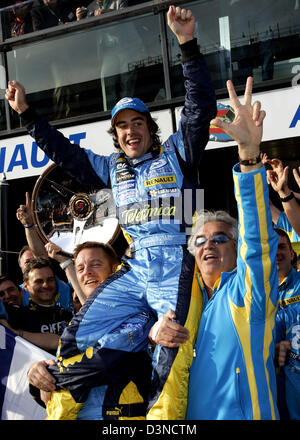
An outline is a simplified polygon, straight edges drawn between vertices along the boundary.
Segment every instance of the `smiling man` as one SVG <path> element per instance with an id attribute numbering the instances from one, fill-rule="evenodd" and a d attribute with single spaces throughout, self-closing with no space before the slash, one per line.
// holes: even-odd
<path id="1" fill-rule="evenodd" d="M 72 313 L 60 307 L 55 304 L 55 293 L 56 289 L 53 269 L 50 262 L 45 259 L 33 259 L 27 265 L 24 274 L 24 280 L 26 287 L 30 293 L 30 298 L 26 307 L 22 300 L 22 292 L 13 279 L 6 275 L 0 277 L 0 299 L 4 303 L 7 313 L 7 320 L 11 330 L 36 345 L 54 354 L 57 348 L 59 337 L 62 333 L 66 325 L 72 319 Z"/>
<path id="2" fill-rule="evenodd" d="M 99 339 L 95 333 L 88 330 L 89 324 L 93 329 L 95 325 L 90 316 L 108 316 L 116 309 L 126 311 L 119 307 L 119 300 L 142 307 L 146 304 L 150 310 L 154 310 L 159 318 L 171 308 L 176 310 L 177 318 L 182 325 L 189 322 L 191 338 L 180 353 L 176 348 L 168 349 L 156 346 L 153 363 L 153 388 L 149 405 L 148 419 L 181 419 L 185 418 L 189 369 L 193 356 L 193 340 L 199 312 L 199 303 L 193 300 L 191 295 L 194 267 L 194 262 L 187 250 L 187 236 L 192 225 L 196 206 L 198 182 L 197 177 L 198 167 L 205 147 L 208 141 L 210 121 L 216 114 L 216 101 L 213 85 L 202 55 L 199 51 L 197 40 L 194 36 L 195 18 L 191 10 L 170 6 L 167 15 L 168 25 L 177 38 L 181 50 L 186 91 L 185 99 L 178 130 L 162 144 L 158 136 L 158 127 L 145 104 L 138 98 L 125 97 L 116 104 L 111 113 L 111 133 L 118 152 L 106 157 L 73 144 L 37 115 L 27 104 L 24 87 L 15 81 L 9 82 L 6 92 L 6 97 L 11 107 L 20 114 L 38 145 L 47 155 L 76 179 L 96 187 L 111 186 L 116 205 L 117 215 L 131 249 L 131 258 L 125 258 L 118 277 L 112 280 L 101 291 L 101 297 L 90 304 L 90 309 L 84 306 L 86 314 L 80 325 L 85 333 L 93 334 L 95 346 Z M 81 332 L 80 327 L 78 332 L 71 334 L 78 346 L 86 346 L 86 341 L 79 341 L 78 337 Z M 91 337 L 88 344 L 92 344 Z"/>
<path id="3" fill-rule="evenodd" d="M 273 364 L 275 315 L 278 301 L 278 289 L 276 263 L 277 235 L 273 229 L 268 199 L 268 187 L 265 170 L 261 163 L 259 150 L 262 134 L 262 121 L 265 115 L 260 109 L 260 102 L 251 104 L 252 88 L 252 78 L 248 78 L 243 106 L 240 102 L 230 81 L 227 85 L 232 105 L 235 111 L 235 118 L 231 125 L 217 120 L 212 121 L 234 138 L 238 144 L 239 163 L 233 167 L 233 175 L 239 218 L 239 227 L 234 219 L 224 212 L 202 212 L 194 228 L 194 232 L 189 241 L 189 249 L 195 256 L 199 271 L 197 278 L 203 297 L 203 307 L 195 349 L 195 355 L 190 374 L 189 394 L 187 419 L 236 420 L 277 419 L 278 415 L 276 400 L 276 388 L 275 369 Z"/>
<path id="4" fill-rule="evenodd" d="M 21 288 L 12 281 L 9 275 L 1 275 L 0 278 L 0 299 L 6 304 L 21 305 L 22 303 L 22 293 Z"/>
<path id="5" fill-rule="evenodd" d="M 86 297 L 88 297 L 94 292 L 95 288 L 115 272 L 119 263 L 118 258 L 114 250 L 108 245 L 102 243 L 92 242 L 86 242 L 77 246 L 74 253 L 75 269 L 77 278 L 80 286 Z"/>
<path id="6" fill-rule="evenodd" d="M 118 140 L 120 147 L 127 157 L 133 159 L 143 156 L 149 149 L 152 144 L 152 139 L 147 123 L 147 118 L 142 114 L 138 116 L 136 110 L 126 110 L 127 106 L 135 103 L 137 104 L 136 108 L 144 112 L 149 112 L 145 105 L 144 107 L 142 102 L 137 99 L 131 100 L 126 98 L 120 102 L 124 103 L 115 108 L 113 112 L 112 125 L 115 126 Z M 124 109 L 122 112 L 122 105 Z"/>
<path id="7" fill-rule="evenodd" d="M 44 305 L 48 305 L 52 306 L 55 302 L 54 298 L 56 289 L 55 282 L 55 278 L 54 273 L 51 267 L 49 266 L 47 261 L 43 262 L 43 261 L 38 260 L 40 264 L 37 264 L 35 259 L 32 259 L 33 263 L 29 262 L 23 274 L 24 286 L 29 292 L 32 299 L 36 304 Z"/>
<path id="8" fill-rule="evenodd" d="M 31 260 L 26 266 L 23 275 L 24 286 L 30 295 L 28 306 L 24 306 L 20 308 L 18 328 L 32 332 L 51 333 L 61 335 L 64 329 L 72 317 L 72 313 L 69 311 L 56 305 L 55 300 L 56 287 L 54 271 L 49 260 L 42 258 L 37 258 Z"/>
<path id="9" fill-rule="evenodd" d="M 219 277 L 219 273 L 231 271 L 236 265 L 237 233 L 237 224 L 236 220 L 223 211 L 219 211 L 215 213 L 207 211 L 202 218 L 198 220 L 198 225 L 204 223 L 196 235 L 194 244 L 195 248 L 195 252 L 196 262 L 201 274 L 205 277 L 205 284 L 209 299 L 212 294 L 215 283 Z"/>
<path id="10" fill-rule="evenodd" d="M 201 317 L 190 375 L 187 420 L 239 420 L 278 419 L 278 412 L 276 401 L 276 383 L 274 363 L 274 339 L 275 317 L 278 300 L 278 280 L 276 264 L 276 254 L 278 239 L 273 227 L 269 204 L 266 171 L 262 165 L 259 152 L 262 135 L 262 124 L 265 114 L 259 102 L 252 103 L 252 78 L 248 78 L 245 93 L 243 106 L 238 98 L 231 81 L 226 82 L 232 106 L 235 112 L 235 120 L 230 124 L 215 118 L 212 122 L 235 139 L 238 145 L 239 163 L 234 166 L 233 175 L 239 218 L 239 225 L 228 213 L 221 211 L 212 212 L 206 211 L 201 212 L 193 228 L 193 232 L 189 240 L 189 250 L 195 257 L 198 271 L 195 276 L 201 290 L 203 302 Z M 177 323 L 172 322 L 167 329 L 174 342 Z M 161 333 L 169 318 L 165 316 L 157 333 L 156 339 L 161 340 Z M 181 331 L 178 341 L 180 343 L 184 335 Z M 175 313 L 171 319 L 177 319 Z"/>

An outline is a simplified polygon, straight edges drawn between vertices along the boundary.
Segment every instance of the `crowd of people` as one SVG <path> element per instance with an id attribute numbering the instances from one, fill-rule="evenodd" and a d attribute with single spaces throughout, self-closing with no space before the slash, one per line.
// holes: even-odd
<path id="1" fill-rule="evenodd" d="M 15 37 L 36 31 L 72 22 L 81 20 L 88 17 L 98 16 L 104 13 L 115 11 L 121 9 L 137 4 L 137 1 L 131 0 L 78 0 L 74 1 L 70 0 L 11 0 L 2 5 L 2 19 L 4 30 L 4 34 L 5 38 Z"/>
<path id="2" fill-rule="evenodd" d="M 194 36 L 194 17 L 192 11 L 170 6 L 168 13 L 168 25 L 177 38 L 181 50 L 186 92 L 179 130 L 162 144 L 158 136 L 158 127 L 145 104 L 137 98 L 124 98 L 117 102 L 111 113 L 111 135 L 117 152 L 105 157 L 74 145 L 27 104 L 24 86 L 16 81 L 9 81 L 6 97 L 12 109 L 20 115 L 30 134 L 45 153 L 77 180 L 99 188 L 111 185 L 120 222 L 129 245 L 129 251 L 123 256 L 117 255 L 111 246 L 97 241 L 82 243 L 75 248 L 73 258 L 64 255 L 58 246 L 50 242 L 43 246 L 33 222 L 29 193 L 17 212 L 17 218 L 24 226 L 27 244 L 20 252 L 19 263 L 23 276 L 23 285 L 19 287 L 12 276 L 3 274 L 0 279 L 0 322 L 22 337 L 56 355 L 56 361 L 46 359 L 32 365 L 28 372 L 31 393 L 47 410 L 47 419 L 83 419 L 87 420 L 116 419 L 179 420 L 300 419 L 300 291 L 300 273 L 297 269 L 297 255 L 292 246 L 300 237 L 299 211 L 300 185 L 300 169 L 293 170 L 299 193 L 289 190 L 288 170 L 279 159 L 269 158 L 260 151 L 265 112 L 258 101 L 252 103 L 252 77 L 247 80 L 243 104 L 237 96 L 232 82 L 228 80 L 227 87 L 235 117 L 231 125 L 216 117 L 216 100 L 212 82 Z M 232 169 L 239 220 L 222 211 L 202 211 L 188 223 L 188 216 L 179 215 L 183 208 L 194 206 L 198 188 L 196 172 L 209 136 L 210 123 L 221 128 L 237 142 L 239 163 Z M 277 192 L 282 204 L 281 212 L 269 200 L 269 187 Z M 59 279 L 52 261 L 65 273 L 65 279 Z"/>

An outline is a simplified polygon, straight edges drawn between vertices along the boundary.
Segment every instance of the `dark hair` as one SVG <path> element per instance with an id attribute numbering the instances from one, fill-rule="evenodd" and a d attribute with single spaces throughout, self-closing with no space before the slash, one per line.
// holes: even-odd
<path id="1" fill-rule="evenodd" d="M 278 235 L 286 238 L 290 249 L 293 250 L 292 246 L 291 241 L 288 234 L 287 233 L 287 232 L 282 229 L 278 228 L 274 228 L 274 229 Z"/>
<path id="2" fill-rule="evenodd" d="M 149 112 L 144 112 L 146 113 L 141 113 L 141 114 L 146 116 L 146 120 L 150 134 L 152 138 L 152 144 L 154 147 L 159 146 L 161 145 L 161 141 L 159 137 L 159 133 L 160 131 L 158 126 L 156 122 L 152 117 Z M 108 132 L 112 137 L 114 146 L 117 150 L 122 151 L 118 141 L 117 134 L 115 126 L 112 126 L 108 131 Z"/>
<path id="3" fill-rule="evenodd" d="M 114 249 L 108 244 L 103 243 L 101 242 L 91 241 L 87 241 L 76 246 L 73 253 L 74 260 L 74 262 L 80 252 L 84 249 L 91 248 L 97 248 L 102 249 L 105 254 L 108 258 L 111 265 L 112 266 L 116 264 L 119 264 L 119 259 Z"/>
<path id="4" fill-rule="evenodd" d="M 21 249 L 18 255 L 18 263 L 21 268 L 21 260 L 22 256 L 25 252 L 29 250 L 29 251 L 33 252 L 32 251 L 28 245 L 24 245 Z"/>
<path id="5" fill-rule="evenodd" d="M 55 274 L 53 266 L 51 262 L 46 258 L 42 257 L 38 257 L 31 260 L 31 261 L 27 263 L 23 274 L 23 278 L 24 282 L 28 282 L 30 272 L 35 269 L 41 269 L 45 267 L 49 267 L 52 271 L 54 276 L 54 274 Z"/>

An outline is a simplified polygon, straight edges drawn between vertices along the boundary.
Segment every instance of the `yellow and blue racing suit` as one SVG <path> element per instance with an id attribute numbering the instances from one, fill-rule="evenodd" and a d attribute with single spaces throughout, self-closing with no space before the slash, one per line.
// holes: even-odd
<path id="1" fill-rule="evenodd" d="M 279 417 L 276 402 L 276 383 L 274 363 L 274 340 L 275 316 L 278 299 L 278 280 L 276 264 L 276 255 L 278 238 L 272 227 L 272 221 L 268 201 L 268 188 L 264 166 L 258 170 L 245 173 L 239 173 L 239 165 L 235 165 L 233 174 L 239 217 L 239 233 L 237 267 L 230 272 L 223 272 L 220 278 L 215 284 L 212 297 L 208 299 L 203 281 L 199 275 L 198 279 L 203 295 L 203 309 L 195 349 L 195 355 L 190 374 L 187 420 L 240 420 L 275 419 Z"/>
<path id="2" fill-rule="evenodd" d="M 56 289 L 55 302 L 57 306 L 62 307 L 70 311 L 73 311 L 72 292 L 72 288 L 70 284 L 65 282 L 61 280 L 56 276 L 55 277 Z M 30 295 L 28 291 L 24 288 L 24 283 L 19 286 L 22 290 L 23 295 L 22 299 L 22 303 L 24 306 L 28 306 L 29 304 L 30 299 Z"/>
<path id="3" fill-rule="evenodd" d="M 208 141 L 210 121 L 216 114 L 216 101 L 213 85 L 195 39 L 181 45 L 186 94 L 178 131 L 170 136 L 161 146 L 151 148 L 145 155 L 136 159 L 129 159 L 122 153 L 115 153 L 109 156 L 102 156 L 74 145 L 43 119 L 39 119 L 30 108 L 21 115 L 37 144 L 48 156 L 76 179 L 92 186 L 105 187 L 111 186 L 116 205 L 118 218 L 130 245 L 132 257 L 124 260 L 123 271 L 101 291 L 101 296 L 84 308 L 85 314 L 82 320 L 88 329 L 87 334 L 98 332 L 98 325 L 90 321 L 90 316 L 108 314 L 117 304 L 116 295 L 120 292 L 125 292 L 128 302 L 145 301 L 148 307 L 155 312 L 158 318 L 171 309 L 175 311 L 178 322 L 190 328 L 190 340 L 178 349 L 169 349 L 160 346 L 156 347 L 153 360 L 153 374 L 148 415 L 148 419 L 185 419 L 189 370 L 192 359 L 195 336 L 200 316 L 201 302 L 200 293 L 192 288 L 195 264 L 187 249 L 187 228 L 192 226 L 192 220 L 197 201 L 197 169 L 204 149 Z M 73 332 L 74 345 L 77 339 L 78 330 Z M 62 347 L 71 342 L 62 338 Z"/>

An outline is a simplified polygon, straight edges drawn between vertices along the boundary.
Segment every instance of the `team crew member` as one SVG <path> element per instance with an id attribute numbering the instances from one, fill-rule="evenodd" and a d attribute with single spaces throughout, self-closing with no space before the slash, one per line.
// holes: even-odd
<path id="1" fill-rule="evenodd" d="M 44 258 L 37 258 L 31 260 L 26 266 L 23 276 L 24 286 L 30 295 L 28 306 L 22 307 L 19 314 L 16 314 L 15 318 L 16 322 L 12 326 L 33 332 L 50 333 L 61 335 L 65 327 L 72 317 L 72 313 L 64 308 L 60 307 L 55 304 L 55 298 L 56 288 L 54 271 L 50 261 Z"/>
<path id="2" fill-rule="evenodd" d="M 299 342 L 300 332 L 300 273 L 295 270 L 292 266 L 292 262 L 294 255 L 290 240 L 286 232 L 280 229 L 276 229 L 279 239 L 277 254 L 277 265 L 279 281 L 279 309 L 276 316 L 276 341 L 279 345 L 279 349 L 284 357 L 284 361 L 279 363 L 280 369 L 277 375 L 278 393 L 278 406 L 281 419 L 300 420 L 300 346 Z"/>
<path id="3" fill-rule="evenodd" d="M 22 304 L 22 295 L 20 287 L 17 284 L 9 275 L 0 275 L 0 307 L 3 303 L 6 313 L 6 317 L 0 312 L 0 317 L 6 318 L 2 323 L 14 333 L 45 350 L 55 354 L 58 345 L 59 337 L 57 333 L 52 332 L 48 332 L 48 328 L 49 320 L 51 320 L 51 326 L 58 327 L 57 323 L 53 321 L 55 317 L 63 314 L 65 319 L 71 319 L 71 313 L 64 311 L 60 311 L 60 308 L 55 307 L 55 315 L 48 314 L 54 308 L 48 307 L 40 313 L 42 307 L 35 303 L 31 302 L 30 308 Z M 47 326 L 43 325 L 47 322 Z M 46 311 L 46 320 L 45 318 Z"/>
<path id="4" fill-rule="evenodd" d="M 4 302 L 2 303 L 13 305 L 21 305 L 22 303 L 22 293 L 21 289 L 9 275 L 5 274 L 1 275 L 0 276 L 0 299 Z"/>
<path id="5" fill-rule="evenodd" d="M 96 328 L 90 318 L 95 315 L 109 315 L 114 308 L 116 295 L 125 292 L 127 302 L 144 302 L 154 310 L 159 318 L 169 309 L 173 309 L 180 323 L 190 325 L 191 338 L 182 351 L 156 346 L 154 357 L 153 388 L 149 406 L 148 419 L 183 419 L 185 415 L 189 366 L 192 360 L 192 349 L 195 324 L 199 319 L 200 302 L 191 294 L 194 263 L 186 248 L 186 228 L 192 226 L 193 204 L 196 199 L 196 180 L 192 181 L 197 172 L 200 159 L 209 137 L 210 120 L 216 115 L 216 103 L 212 82 L 194 36 L 194 17 L 192 11 L 170 6 L 167 16 L 169 26 L 178 39 L 182 53 L 186 92 L 185 102 L 178 131 L 161 146 L 157 134 L 158 128 L 144 103 L 136 98 L 125 98 L 118 102 L 112 110 L 111 129 L 114 140 L 121 151 L 108 157 L 102 156 L 73 145 L 43 119 L 39 120 L 33 109 L 28 107 L 23 86 L 15 82 L 9 82 L 6 96 L 12 108 L 18 112 L 27 124 L 30 133 L 44 152 L 76 179 L 100 187 L 111 185 L 119 219 L 130 245 L 132 258 L 125 259 L 122 268 L 114 279 L 110 279 L 98 298 L 96 289 L 93 301 L 89 299 L 81 312 L 84 316 L 76 333 L 72 335 L 79 347 L 84 343 L 84 336 L 94 334 L 89 343 L 96 343 L 95 332 L 90 332 L 90 327 Z M 190 201 L 190 221 L 186 223 L 187 205 Z"/>
<path id="6" fill-rule="evenodd" d="M 236 115 L 232 125 L 217 120 L 218 125 L 237 141 L 240 163 L 233 168 L 233 174 L 239 217 L 239 227 L 238 234 L 224 222 L 204 220 L 200 227 L 195 226 L 195 234 L 190 240 L 201 275 L 198 279 L 203 295 L 203 309 L 195 348 L 196 354 L 191 368 L 187 419 L 274 419 L 279 418 L 276 403 L 276 386 L 275 371 L 273 362 L 274 346 L 273 336 L 278 298 L 278 288 L 276 263 L 277 235 L 273 229 L 268 197 L 268 188 L 265 167 L 260 163 L 259 150 L 262 134 L 262 127 L 256 124 L 256 112 L 261 109 L 259 102 L 251 105 L 252 77 L 247 80 L 244 106 L 239 102 L 231 82 L 228 82 L 228 91 Z"/>
<path id="7" fill-rule="evenodd" d="M 61 280 L 55 275 L 55 297 L 54 295 L 55 304 L 60 307 L 72 311 L 73 309 L 72 305 L 72 301 L 71 286 L 65 282 Z M 22 271 L 24 273 L 27 263 L 34 259 L 35 259 L 35 255 L 26 244 L 21 250 L 19 254 L 19 264 Z M 23 283 L 19 286 L 21 290 L 22 303 L 24 306 L 28 306 L 31 298 L 30 293 Z M 38 255 L 42 258 L 46 258 L 46 256 Z"/>
<path id="8" fill-rule="evenodd" d="M 57 358 L 57 365 L 50 361 L 42 361 L 32 365 L 29 371 L 28 377 L 31 384 L 45 391 L 53 391 L 47 405 L 47 420 L 77 419 L 93 420 L 126 419 L 145 419 L 151 374 L 151 359 L 147 352 L 149 331 L 155 319 L 146 306 L 142 309 L 141 302 L 129 304 L 125 293 L 120 292 L 114 299 L 118 306 L 106 316 L 93 315 L 96 336 L 91 334 L 81 341 L 80 354 L 74 340 L 70 335 L 77 334 L 80 329 L 81 320 L 85 318 L 85 314 L 78 313 L 61 337 Z M 95 297 L 108 282 L 117 265 L 117 256 L 111 247 L 102 243 L 86 242 L 77 246 L 74 252 L 75 270 L 81 290 L 88 300 L 94 301 Z M 101 289 L 94 292 L 96 285 Z M 89 326 L 89 333 L 94 330 Z M 119 327 L 115 327 L 117 321 Z M 97 345 L 94 344 L 97 337 Z M 48 371 L 44 368 L 48 365 Z M 32 394 L 36 394 L 32 388 Z"/>
<path id="9" fill-rule="evenodd" d="M 248 78 L 245 94 L 245 104 L 241 105 L 230 80 L 227 85 L 232 105 L 235 111 L 235 118 L 231 126 L 219 120 L 213 120 L 212 124 L 221 128 L 237 141 L 240 161 L 233 169 L 233 174 L 239 217 L 239 229 L 235 220 L 223 211 L 211 212 L 204 211 L 195 224 L 188 248 L 194 253 L 199 272 L 196 277 L 202 292 L 203 300 L 203 308 L 195 348 L 195 355 L 190 373 L 189 393 L 187 419 L 194 420 L 275 419 L 279 417 L 276 402 L 276 384 L 274 362 L 274 339 L 275 316 L 278 300 L 278 289 L 276 261 L 276 254 L 278 239 L 273 227 L 268 197 L 268 188 L 265 169 L 260 162 L 259 150 L 262 134 L 262 121 L 265 115 L 258 101 L 251 106 L 252 78 Z"/>
<path id="10" fill-rule="evenodd" d="M 27 246 L 23 246 L 19 253 L 18 262 L 22 273 L 24 272 L 27 262 L 36 257 L 42 257 L 47 258 L 48 256 L 44 246 L 44 244 L 39 235 L 35 226 L 32 213 L 30 196 L 27 191 L 25 197 L 26 197 L 25 204 L 20 205 L 16 212 L 16 217 L 24 227 L 25 234 L 28 245 Z M 65 308 L 71 311 L 73 310 L 72 303 L 72 286 L 55 276 L 56 288 L 55 302 L 59 306 Z M 28 305 L 30 296 L 23 284 L 21 286 L 23 294 L 23 304 Z"/>

